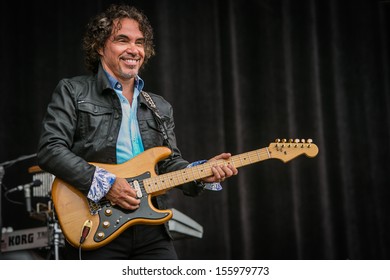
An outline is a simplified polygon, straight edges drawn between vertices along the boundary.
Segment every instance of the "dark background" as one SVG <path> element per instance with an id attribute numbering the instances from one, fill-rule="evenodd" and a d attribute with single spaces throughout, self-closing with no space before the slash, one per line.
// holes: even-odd
<path id="1" fill-rule="evenodd" d="M 129 1 L 147 14 L 154 28 L 157 54 L 141 73 L 146 85 L 146 90 L 163 95 L 174 107 L 178 144 L 185 158 L 191 161 L 208 158 L 225 151 L 236 154 L 268 146 L 276 138 L 312 138 L 321 150 L 316 158 L 299 157 L 285 164 L 278 160 L 271 160 L 241 168 L 238 176 L 226 181 L 222 192 L 207 192 L 197 199 L 186 197 L 176 190 L 172 190 L 172 206 L 193 218 L 204 227 L 204 238 L 175 241 L 179 257 L 183 259 L 390 259 L 390 241 L 389 116 L 389 35 L 390 1 L 358 0 L 301 1 L 283 0 L 145 0 Z M 86 73 L 81 48 L 81 38 L 88 19 L 115 1 L 28 1 L 22 4 L 4 0 L 0 2 L 1 57 L 0 92 L 0 163 L 36 153 L 41 123 L 52 92 L 59 79 Z M 28 217 L 23 204 L 12 204 L 2 196 L 2 226 L 22 229 L 39 226 L 40 222 Z M 30 182 L 32 174 L 27 169 L 37 163 L 32 159 L 18 162 L 6 168 L 3 189 Z M 12 199 L 23 202 L 23 193 L 14 193 Z"/>

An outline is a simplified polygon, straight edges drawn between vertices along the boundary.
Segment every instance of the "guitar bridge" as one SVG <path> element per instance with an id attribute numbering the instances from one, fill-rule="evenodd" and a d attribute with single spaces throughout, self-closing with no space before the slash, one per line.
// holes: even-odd
<path id="1" fill-rule="evenodd" d="M 89 199 L 88 200 L 89 208 L 91 216 L 92 215 L 96 215 L 102 208 L 101 203 L 99 202 L 95 202 Z"/>

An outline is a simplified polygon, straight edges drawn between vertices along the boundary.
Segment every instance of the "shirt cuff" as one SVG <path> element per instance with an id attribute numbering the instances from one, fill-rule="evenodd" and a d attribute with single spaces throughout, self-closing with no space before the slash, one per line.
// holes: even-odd
<path id="1" fill-rule="evenodd" d="M 93 179 L 92 184 L 88 193 L 87 196 L 91 201 L 97 202 L 103 198 L 108 192 L 115 181 L 116 180 L 116 176 L 106 170 L 99 167 L 96 167 Z"/>
<path id="2" fill-rule="evenodd" d="M 216 191 L 221 191 L 223 189 L 220 183 L 202 183 L 204 182 L 200 183 L 203 185 L 203 189 L 207 190 Z M 189 164 L 187 167 L 188 168 L 190 168 L 204 163 L 208 161 L 206 160 L 200 160 Z M 198 181 L 197 183 L 199 183 Z"/>

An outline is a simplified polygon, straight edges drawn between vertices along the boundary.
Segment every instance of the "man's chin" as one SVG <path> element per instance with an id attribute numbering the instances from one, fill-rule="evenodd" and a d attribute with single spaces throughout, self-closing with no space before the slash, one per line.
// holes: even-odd
<path id="1" fill-rule="evenodd" d="M 130 79 L 134 78 L 138 75 L 138 71 L 134 72 L 132 72 L 122 73 L 121 76 L 123 79 Z"/>

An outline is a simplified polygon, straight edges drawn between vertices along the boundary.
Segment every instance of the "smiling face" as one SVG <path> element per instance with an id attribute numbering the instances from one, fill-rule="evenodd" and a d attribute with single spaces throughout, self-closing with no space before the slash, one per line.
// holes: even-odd
<path id="1" fill-rule="evenodd" d="M 136 77 L 145 59 L 145 40 L 143 35 L 139 28 L 138 22 L 132 19 L 126 18 L 115 22 L 115 26 L 111 35 L 106 42 L 103 49 L 99 50 L 99 54 L 101 55 L 101 61 L 105 70 L 123 84 Z"/>

